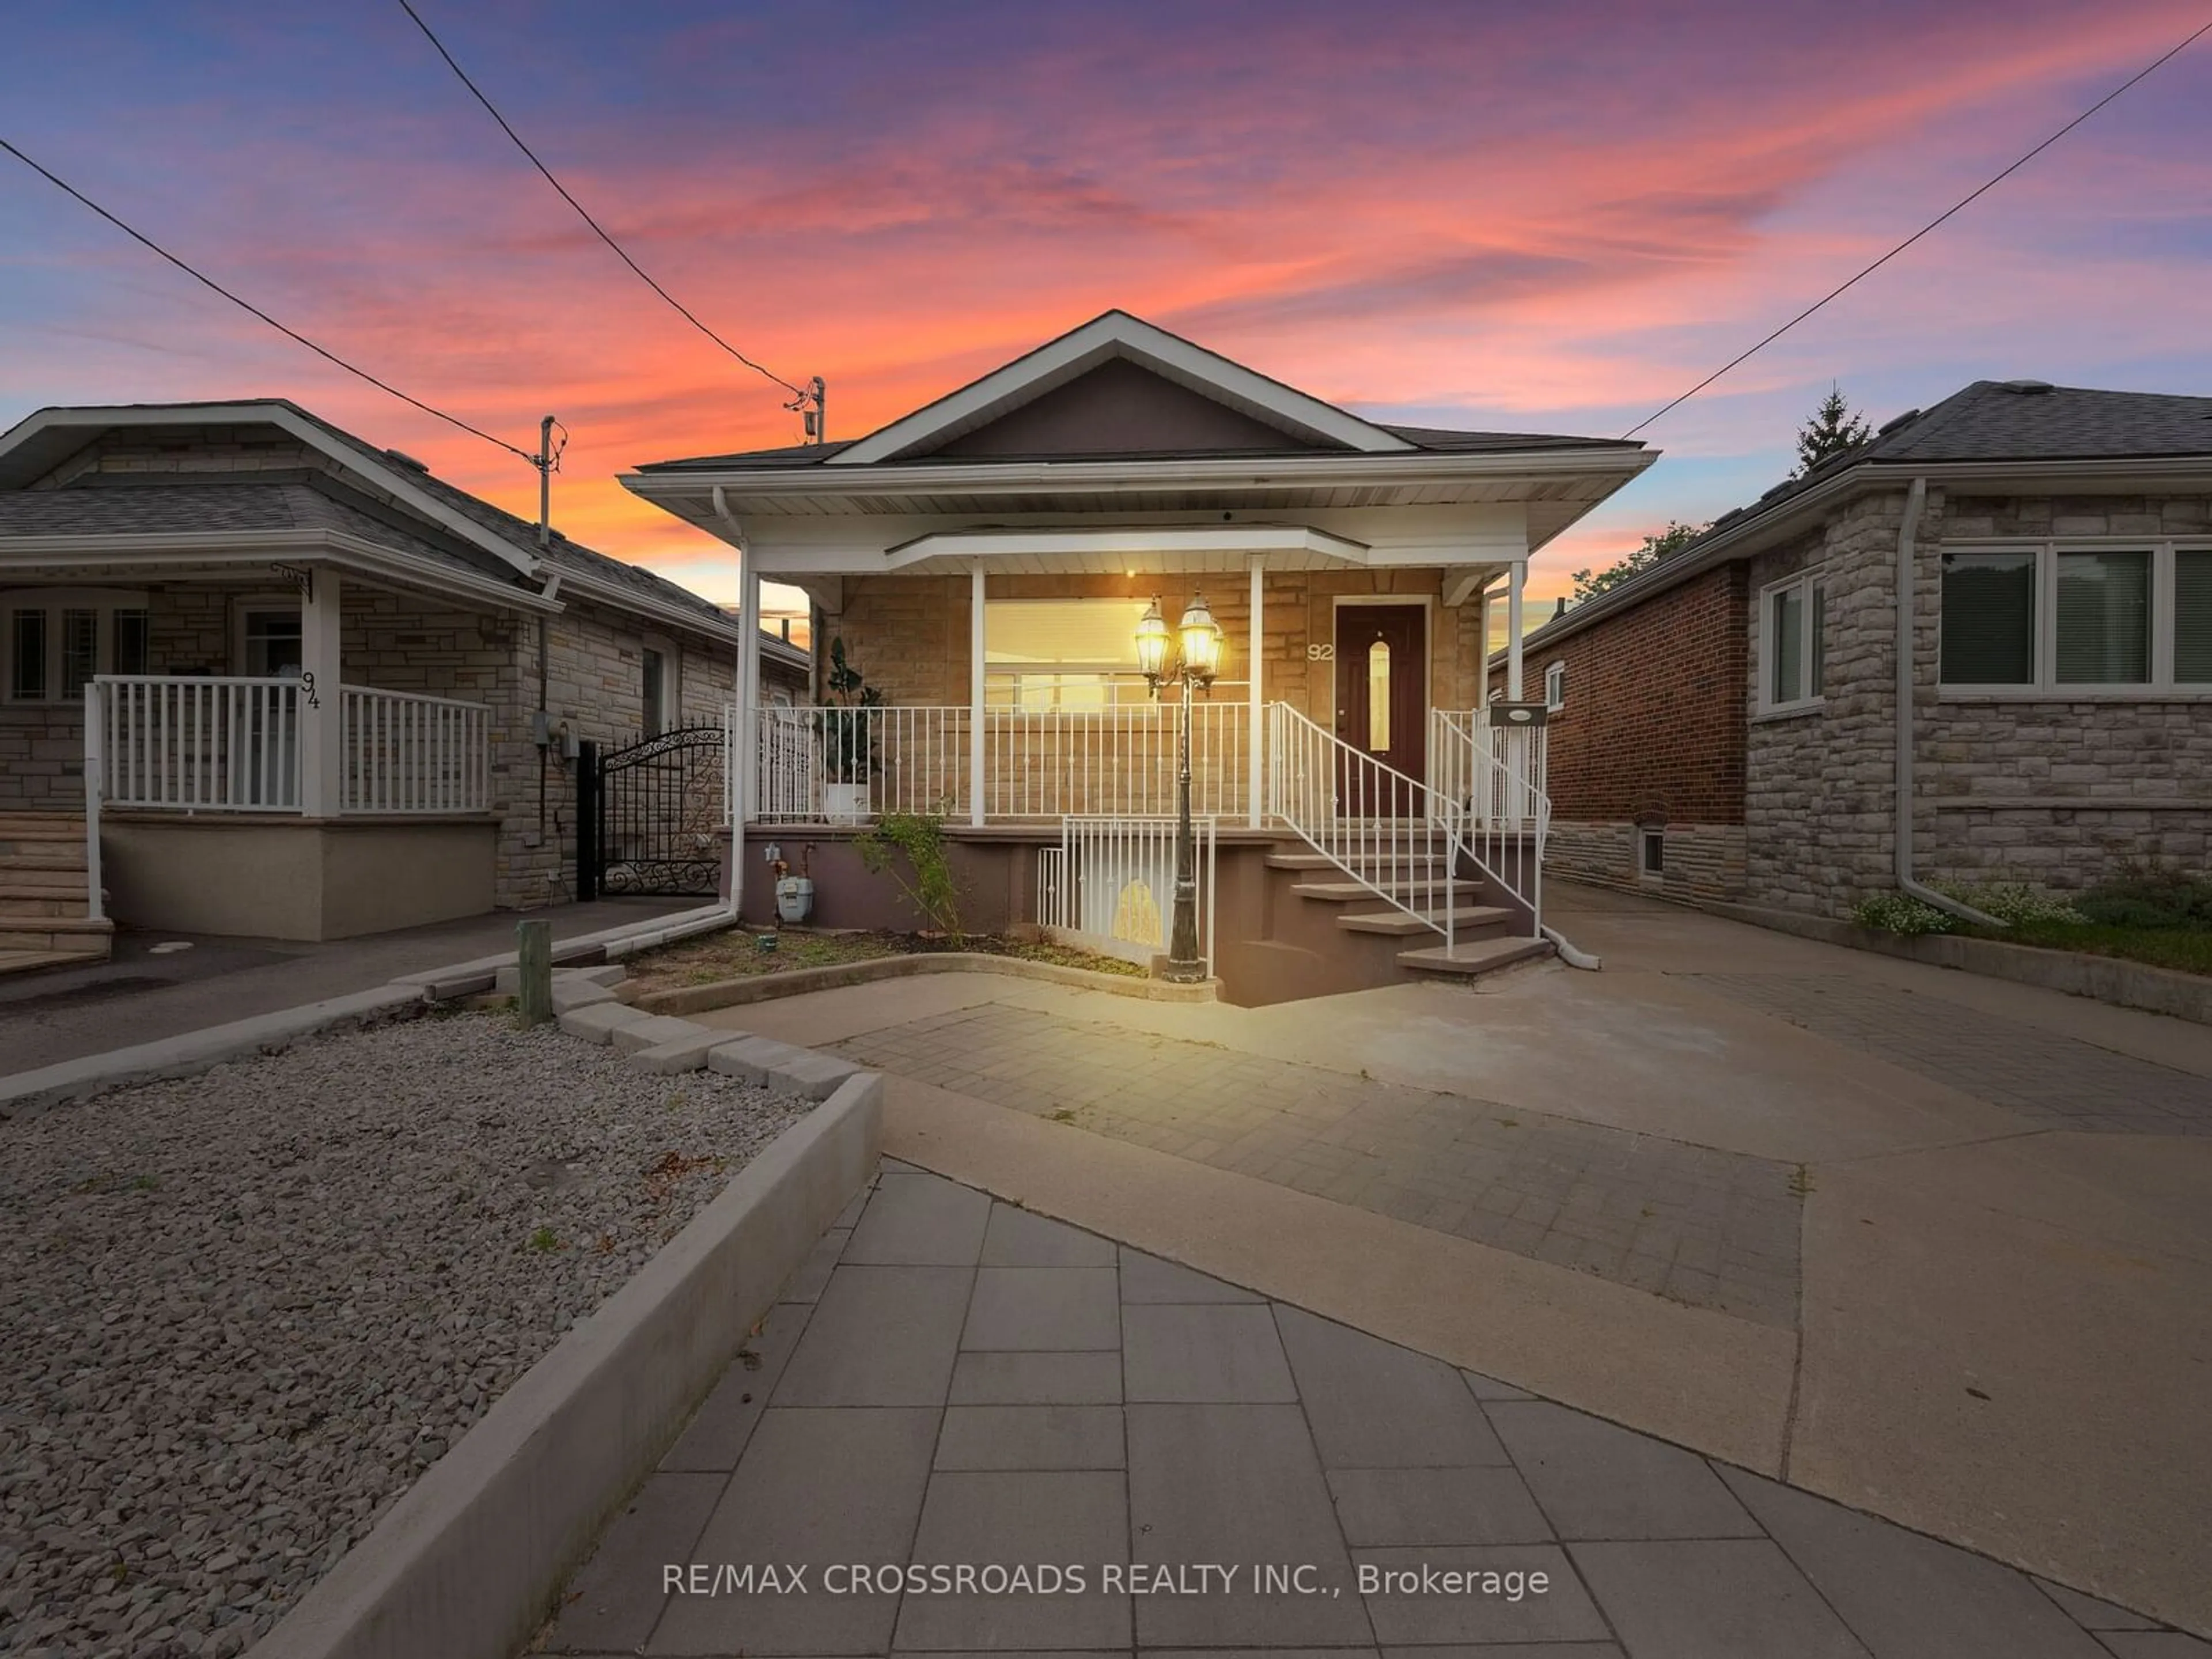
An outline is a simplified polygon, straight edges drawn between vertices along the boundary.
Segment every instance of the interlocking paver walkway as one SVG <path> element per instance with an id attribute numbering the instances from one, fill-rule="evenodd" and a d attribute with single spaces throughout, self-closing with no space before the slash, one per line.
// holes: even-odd
<path id="1" fill-rule="evenodd" d="M 995 1003 L 868 1032 L 836 1046 L 847 1058 L 998 1104 L 1276 1183 L 1762 1324 L 1794 1326 L 1798 1303 L 1801 1199 L 1791 1165 L 1565 1117 Z"/>
<path id="2" fill-rule="evenodd" d="M 1948 1001 L 1855 978 L 1812 975 L 1731 975 L 1701 973 L 1679 976 L 1828 1039 L 1859 1048 L 1893 1064 L 2014 1111 L 2041 1127 L 2082 1131 L 2191 1135 L 2212 1135 L 2212 1080 Z"/>
<path id="3" fill-rule="evenodd" d="M 2212 1650 L 2146 1619 L 1974 1555 L 905 1168 L 888 1165 L 870 1198 L 842 1218 L 567 1591 L 532 1654 L 653 1655 L 1267 1652 L 1474 1654 L 1518 1659 L 2203 1659 Z M 988 1588 L 983 1572 L 1081 1571 L 1082 1585 L 1056 1595 Z M 967 1567 L 979 1575 L 975 1593 L 934 1592 L 931 1575 Z M 758 1570 L 805 1568 L 806 1593 L 763 1588 Z M 669 1590 L 667 1573 L 697 1567 L 719 1594 Z M 992 1274 L 1023 1273 L 1036 1290 L 1008 1303 Z M 885 1297 L 897 1282 L 940 1287 L 915 1303 Z M 854 1589 L 856 1565 L 890 1587 Z M 750 1592 L 718 1575 L 754 1569 Z M 1447 1591 L 1435 1575 L 1471 1575 Z"/>

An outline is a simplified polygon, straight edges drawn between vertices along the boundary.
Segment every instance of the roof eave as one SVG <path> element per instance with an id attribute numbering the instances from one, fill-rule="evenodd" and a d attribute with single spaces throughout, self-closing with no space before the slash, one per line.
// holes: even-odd
<path id="1" fill-rule="evenodd" d="M 1589 600 L 1523 637 L 1522 647 L 1556 642 L 1718 564 L 1755 555 L 1782 538 L 1801 529 L 1839 499 L 1887 478 L 1904 483 L 1917 477 L 1943 485 L 1978 481 L 1997 488 L 2014 483 L 2032 485 L 2061 479 L 2107 483 L 2212 471 L 2212 453 L 2196 456 L 1932 461 L 1880 458 L 1863 459 L 1761 513 L 1753 513 L 1682 554 Z M 1492 664 L 1503 660 L 1503 653 L 1493 653 Z"/>

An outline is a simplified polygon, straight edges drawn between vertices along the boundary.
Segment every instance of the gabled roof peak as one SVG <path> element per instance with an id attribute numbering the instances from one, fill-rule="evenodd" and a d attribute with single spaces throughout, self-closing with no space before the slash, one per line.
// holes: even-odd
<path id="1" fill-rule="evenodd" d="M 1417 447 L 1384 428 L 1231 361 L 1119 308 L 1109 310 L 824 459 L 832 467 L 917 459 L 995 422 L 1116 358 L 1130 360 L 1158 377 L 1310 447 L 1368 453 L 1406 452 Z"/>

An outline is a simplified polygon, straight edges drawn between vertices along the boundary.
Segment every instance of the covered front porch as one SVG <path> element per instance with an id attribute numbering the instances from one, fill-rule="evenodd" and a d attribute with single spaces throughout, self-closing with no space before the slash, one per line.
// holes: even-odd
<path id="1" fill-rule="evenodd" d="M 514 623 L 497 608 L 310 556 L 271 559 L 268 552 L 112 568 L 15 573 L 0 605 L 8 634 L 0 741 L 10 756 L 0 808 L 20 818 L 57 817 L 82 826 L 83 915 L 148 929 L 309 940 L 335 939 L 477 915 L 492 908 L 499 826 L 494 799 L 495 702 L 510 673 Z"/>

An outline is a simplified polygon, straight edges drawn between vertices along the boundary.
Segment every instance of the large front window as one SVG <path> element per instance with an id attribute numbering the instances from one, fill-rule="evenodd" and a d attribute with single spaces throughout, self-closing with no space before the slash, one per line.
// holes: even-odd
<path id="1" fill-rule="evenodd" d="M 0 595 L 0 688 L 8 701 L 23 702 L 82 702 L 88 682 L 100 673 L 145 673 L 151 629 L 144 595 L 100 590 L 31 590 Z"/>
<path id="2" fill-rule="evenodd" d="M 1146 702 L 1149 691 L 1136 665 L 1131 641 L 1148 604 L 1146 599 L 988 600 L 985 607 L 984 646 L 987 705 L 1028 710 L 1098 709 Z"/>
<path id="3" fill-rule="evenodd" d="M 2177 548 L 2171 543 L 2144 547 L 2083 549 L 2059 545 L 1952 550 L 1942 556 L 1940 678 L 1948 691 L 2057 696 L 2212 690 L 2212 548 Z"/>

